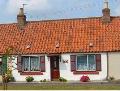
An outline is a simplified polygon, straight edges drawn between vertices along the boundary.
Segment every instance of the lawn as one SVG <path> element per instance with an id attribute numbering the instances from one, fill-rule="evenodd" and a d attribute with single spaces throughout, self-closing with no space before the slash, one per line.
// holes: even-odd
<path id="1" fill-rule="evenodd" d="M 40 85 L 34 86 L 36 85 L 29 86 L 25 85 L 27 86 L 23 86 L 17 85 L 18 86 L 12 85 L 14 86 L 8 86 L 7 89 L 10 90 L 120 90 L 120 85 L 89 85 L 85 86 L 81 85 L 83 86 L 77 85 L 73 86 L 75 85 L 71 86 L 73 85 L 56 85 L 52 86 L 54 85 L 48 85 L 50 86 L 46 85 L 42 86 Z M 3 86 L 0 86 L 0 90 L 4 89 L 3 88 Z"/>

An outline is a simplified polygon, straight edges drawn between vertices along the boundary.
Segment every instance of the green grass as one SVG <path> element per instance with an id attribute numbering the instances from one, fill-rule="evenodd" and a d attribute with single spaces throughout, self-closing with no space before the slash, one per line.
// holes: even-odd
<path id="1" fill-rule="evenodd" d="M 54 85 L 48 86 L 49 85 L 45 85 L 43 86 L 8 86 L 7 89 L 10 90 L 120 90 L 120 86 L 118 85 L 104 85 L 106 86 L 102 85 L 99 85 L 95 86 L 93 85 L 89 86 L 91 85 L 87 86 L 82 86 L 84 85 L 80 86 L 76 85 L 77 86 L 65 85 L 56 85 L 52 86 Z M 0 90 L 4 89 L 3 88 L 3 86 L 0 86 Z"/>

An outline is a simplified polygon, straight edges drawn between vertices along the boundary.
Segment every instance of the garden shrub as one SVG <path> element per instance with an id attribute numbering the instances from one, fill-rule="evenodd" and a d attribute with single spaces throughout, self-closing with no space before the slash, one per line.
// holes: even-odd
<path id="1" fill-rule="evenodd" d="M 15 78 L 13 77 L 9 77 L 10 82 L 15 82 Z"/>
<path id="2" fill-rule="evenodd" d="M 108 79 L 108 81 L 112 81 L 116 79 L 112 76 L 111 75 Z"/>
<path id="3" fill-rule="evenodd" d="M 41 82 L 47 82 L 47 80 L 45 79 L 41 80 L 39 81 Z"/>
<path id="4" fill-rule="evenodd" d="M 33 77 L 29 76 L 27 77 L 26 78 L 27 83 L 28 82 L 31 82 L 35 79 Z"/>
<path id="5" fill-rule="evenodd" d="M 43 82 L 46 82 L 48 80 L 44 79 Z"/>
<path id="6" fill-rule="evenodd" d="M 7 83 L 10 82 L 14 82 L 15 81 L 14 77 L 7 75 L 3 75 L 3 82 Z"/>
<path id="7" fill-rule="evenodd" d="M 67 82 L 67 79 L 66 79 L 62 77 L 60 77 L 59 80 L 61 82 Z"/>
<path id="8" fill-rule="evenodd" d="M 88 76 L 84 76 L 84 74 L 80 79 L 81 82 L 86 82 L 90 81 L 90 78 Z"/>
<path id="9" fill-rule="evenodd" d="M 4 84 L 5 83 L 6 83 L 10 82 L 9 78 L 7 74 L 6 74 L 2 76 Z"/>

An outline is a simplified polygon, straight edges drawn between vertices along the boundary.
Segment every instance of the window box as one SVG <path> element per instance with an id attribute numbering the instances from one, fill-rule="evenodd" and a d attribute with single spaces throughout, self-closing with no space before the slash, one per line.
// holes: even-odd
<path id="1" fill-rule="evenodd" d="M 19 74 L 24 75 L 43 75 L 43 73 L 41 72 L 22 72 Z"/>
<path id="2" fill-rule="evenodd" d="M 74 71 L 73 74 L 99 74 L 99 72 L 97 71 Z"/>

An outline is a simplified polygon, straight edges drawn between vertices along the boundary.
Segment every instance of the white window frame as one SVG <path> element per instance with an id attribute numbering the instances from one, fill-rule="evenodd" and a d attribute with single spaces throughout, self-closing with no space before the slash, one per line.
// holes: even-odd
<path id="1" fill-rule="evenodd" d="M 41 70 L 40 67 L 41 66 L 40 61 L 40 56 L 21 56 L 24 57 L 29 57 L 29 70 L 27 71 L 24 70 L 24 65 L 22 66 L 23 72 L 37 72 Z M 37 71 L 31 71 L 31 64 L 30 57 L 38 57 L 39 65 L 39 70 Z M 22 59 L 22 61 L 23 61 L 23 60 Z"/>
<path id="2" fill-rule="evenodd" d="M 82 55 L 77 55 L 76 58 L 76 71 L 96 71 L 96 69 L 94 70 L 78 70 L 77 67 L 77 60 L 78 62 L 77 57 L 80 56 L 86 55 L 87 57 L 87 68 L 89 64 L 88 63 L 88 55 L 94 55 L 95 65 L 95 69 L 96 67 L 96 65 L 95 54 L 80 54 Z"/>

